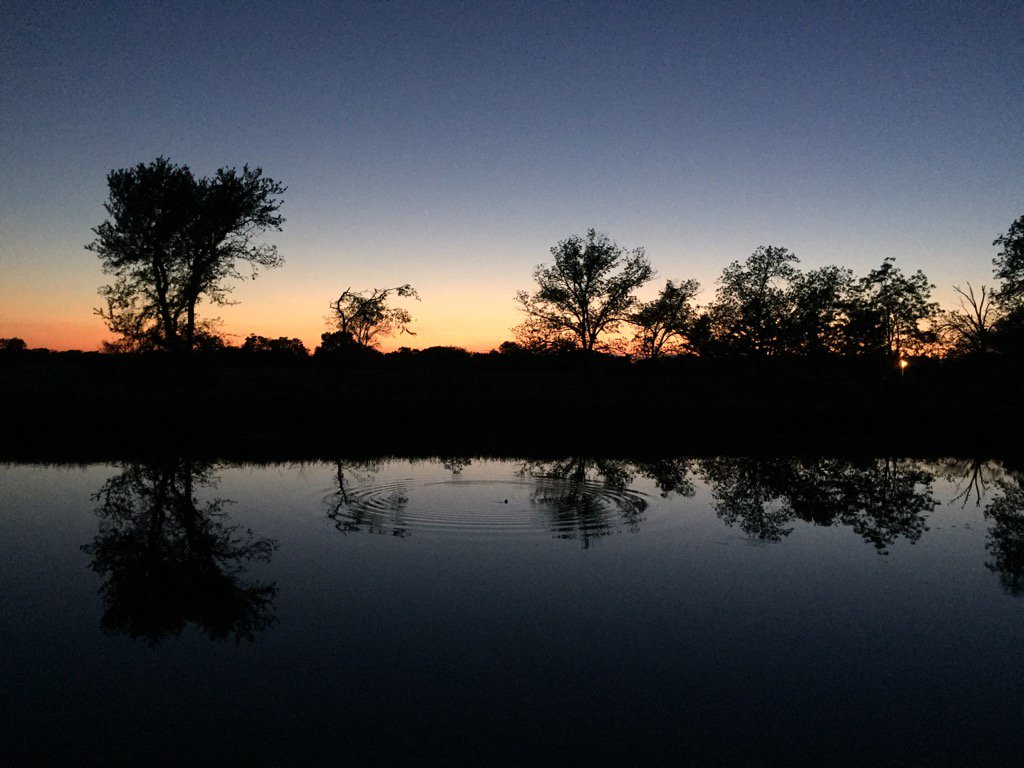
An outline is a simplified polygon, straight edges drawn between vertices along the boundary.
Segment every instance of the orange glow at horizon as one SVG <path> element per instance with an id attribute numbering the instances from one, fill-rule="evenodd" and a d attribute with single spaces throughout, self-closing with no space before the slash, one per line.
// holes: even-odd
<path id="1" fill-rule="evenodd" d="M 34 349 L 44 348 L 56 351 L 67 351 L 71 350 L 92 351 L 100 350 L 102 342 L 114 338 L 103 326 L 102 322 L 97 318 L 96 322 L 50 321 L 24 321 L 0 322 L 0 338 L 9 338 L 14 337 L 23 339 L 29 348 Z"/>
<path id="2" fill-rule="evenodd" d="M 487 352 L 498 347 L 504 341 L 513 337 L 509 324 L 473 322 L 460 326 L 433 321 L 427 324 L 413 322 L 414 335 L 403 335 L 381 339 L 379 347 L 385 353 L 404 347 L 419 349 L 434 346 L 455 346 L 464 348 L 471 352 Z M 22 321 L 0 322 L 0 338 L 18 337 L 24 340 L 30 349 L 44 348 L 56 351 L 99 351 L 103 342 L 113 340 L 114 336 L 106 329 L 99 317 L 91 321 Z M 281 319 L 270 321 L 265 317 L 258 323 L 225 322 L 219 329 L 227 344 L 239 346 L 250 333 L 275 338 L 281 336 L 300 339 L 311 352 L 319 345 L 321 334 L 330 330 L 326 323 L 315 324 L 288 322 Z"/>

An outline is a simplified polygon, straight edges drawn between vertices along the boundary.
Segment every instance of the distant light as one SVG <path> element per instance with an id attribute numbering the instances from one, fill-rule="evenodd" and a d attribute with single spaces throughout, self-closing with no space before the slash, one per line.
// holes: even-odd
<path id="1" fill-rule="evenodd" d="M 906 359 L 900 359 L 898 364 L 901 370 L 905 370 L 909 363 Z"/>

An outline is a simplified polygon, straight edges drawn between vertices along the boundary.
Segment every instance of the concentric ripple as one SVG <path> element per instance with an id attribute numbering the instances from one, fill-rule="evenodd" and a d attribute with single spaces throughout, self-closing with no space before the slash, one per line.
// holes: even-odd
<path id="1" fill-rule="evenodd" d="M 525 477 L 521 478 L 428 480 L 404 479 L 381 483 L 368 482 L 355 484 L 342 496 L 336 496 L 330 516 L 341 530 L 361 530 L 398 536 L 432 532 L 463 535 L 485 534 L 505 536 L 544 534 L 567 538 L 599 536 L 639 523 L 648 505 L 644 495 L 629 489 L 610 487 L 599 482 L 548 477 Z"/>

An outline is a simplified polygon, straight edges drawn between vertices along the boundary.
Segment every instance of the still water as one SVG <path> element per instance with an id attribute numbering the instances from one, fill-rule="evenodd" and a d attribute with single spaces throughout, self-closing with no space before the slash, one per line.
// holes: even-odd
<path id="1" fill-rule="evenodd" d="M 517 765 L 1018 765 L 1024 755 L 1024 466 L 1007 462 L 730 458 L 651 461 L 433 459 L 239 465 L 187 461 L 74 466 L 0 465 L 0 702 L 0 764 Z"/>

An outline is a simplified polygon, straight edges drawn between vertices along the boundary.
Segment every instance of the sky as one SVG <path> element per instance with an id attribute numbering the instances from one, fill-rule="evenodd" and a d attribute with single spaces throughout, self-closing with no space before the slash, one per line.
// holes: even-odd
<path id="1" fill-rule="evenodd" d="M 534 2 L 49 3 L 0 1 L 0 337 L 21 336 L 33 347 L 96 349 L 106 336 L 97 289 L 110 280 L 86 245 L 105 216 L 107 173 L 165 156 L 203 176 L 249 163 L 285 185 L 283 232 L 270 234 L 286 263 L 236 287 L 234 306 L 212 309 L 235 344 L 250 333 L 301 338 L 311 349 L 328 329 L 329 302 L 342 291 L 412 283 L 422 300 L 409 303 L 417 336 L 393 340 L 384 347 L 456 345 L 483 352 L 500 344 L 521 319 L 513 298 L 558 241 L 593 227 L 628 249 L 643 245 L 661 280 L 698 279 L 709 302 L 722 269 L 764 244 L 788 247 L 807 268 L 839 263 L 862 275 L 891 255 L 905 271 L 925 270 L 943 303 L 953 302 L 953 284 L 992 284 L 993 240 L 1024 212 L 1024 3 L 1012 2 Z"/>

